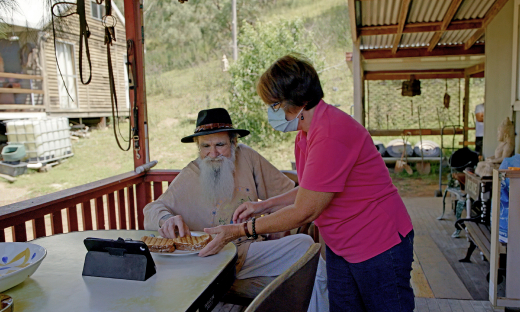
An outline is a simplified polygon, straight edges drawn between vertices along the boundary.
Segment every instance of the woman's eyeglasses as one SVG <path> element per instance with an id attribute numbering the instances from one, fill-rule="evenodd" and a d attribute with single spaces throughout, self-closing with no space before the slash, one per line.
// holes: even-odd
<path id="1" fill-rule="evenodd" d="M 274 110 L 272 111 L 276 112 L 282 107 L 281 102 L 277 102 L 270 105 L 270 107 Z"/>

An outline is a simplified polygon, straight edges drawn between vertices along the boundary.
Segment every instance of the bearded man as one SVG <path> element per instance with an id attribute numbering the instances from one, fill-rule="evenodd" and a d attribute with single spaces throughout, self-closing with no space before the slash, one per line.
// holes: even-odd
<path id="1" fill-rule="evenodd" d="M 194 134 L 180 139 L 184 143 L 196 142 L 199 149 L 199 157 L 186 166 L 173 181 L 165 193 L 144 208 L 144 225 L 146 230 L 158 230 L 162 237 L 173 238 L 180 236 L 190 235 L 190 230 L 203 231 L 203 229 L 231 223 L 234 211 L 242 202 L 263 200 L 282 194 L 294 188 L 294 183 L 258 153 L 244 144 L 237 144 L 238 137 L 243 137 L 249 134 L 248 130 L 234 129 L 228 112 L 222 108 L 199 111 Z M 265 240 L 262 236 L 255 240 L 249 239 L 238 239 L 235 243 L 239 252 L 236 266 L 237 278 L 230 292 L 253 299 L 267 284 L 297 261 L 308 249 L 313 242 L 309 235 L 297 234 L 274 240 Z M 326 286 L 326 270 L 324 261 L 320 258 L 310 305 L 308 311 L 328 311 L 328 294 Z"/>

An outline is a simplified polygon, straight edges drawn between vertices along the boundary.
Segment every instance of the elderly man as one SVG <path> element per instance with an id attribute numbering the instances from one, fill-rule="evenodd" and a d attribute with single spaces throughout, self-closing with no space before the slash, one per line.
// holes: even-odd
<path id="1" fill-rule="evenodd" d="M 262 200 L 282 194 L 294 187 L 294 183 L 259 154 L 248 146 L 237 143 L 237 138 L 249 135 L 249 130 L 234 129 L 228 112 L 222 108 L 199 111 L 195 134 L 182 138 L 181 142 L 185 143 L 196 142 L 199 149 L 199 157 L 187 165 L 174 180 L 164 194 L 144 208 L 144 224 L 146 230 L 158 230 L 161 236 L 172 238 L 179 236 L 190 235 L 190 230 L 201 231 L 206 228 L 232 223 L 233 212 L 242 202 Z M 238 246 L 237 279 L 231 291 L 251 298 L 255 297 L 267 283 L 286 270 L 304 254 L 313 242 L 309 235 L 298 234 L 284 237 L 280 239 L 265 241 L 261 236 L 257 240 L 239 239 L 234 243 Z M 326 271 L 324 261 L 320 259 L 312 296 L 308 311 L 328 311 L 328 295 L 326 285 Z"/>

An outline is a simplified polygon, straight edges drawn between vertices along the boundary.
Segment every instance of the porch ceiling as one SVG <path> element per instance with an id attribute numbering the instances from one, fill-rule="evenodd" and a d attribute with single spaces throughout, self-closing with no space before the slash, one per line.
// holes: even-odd
<path id="1" fill-rule="evenodd" d="M 457 69 L 470 67 L 484 62 L 485 44 L 485 28 L 502 8 L 508 0 L 349 0 L 352 34 L 353 39 L 359 46 L 363 60 L 364 70 L 368 71 Z"/>
<path id="2" fill-rule="evenodd" d="M 421 57 L 387 58 L 365 59 L 362 61 L 364 70 L 368 72 L 375 71 L 393 71 L 416 70 L 431 70 L 454 69 L 464 69 L 475 65 L 484 63 L 485 59 L 485 55 L 458 55 L 453 56 L 439 56 Z"/>

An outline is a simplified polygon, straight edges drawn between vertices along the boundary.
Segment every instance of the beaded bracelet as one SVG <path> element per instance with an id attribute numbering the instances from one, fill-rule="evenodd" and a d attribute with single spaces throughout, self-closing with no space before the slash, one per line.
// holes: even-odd
<path id="1" fill-rule="evenodd" d="M 258 234 L 256 232 L 255 227 L 255 223 L 256 219 L 254 216 L 252 219 L 252 238 L 256 240 L 258 238 Z"/>

